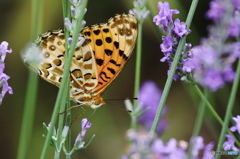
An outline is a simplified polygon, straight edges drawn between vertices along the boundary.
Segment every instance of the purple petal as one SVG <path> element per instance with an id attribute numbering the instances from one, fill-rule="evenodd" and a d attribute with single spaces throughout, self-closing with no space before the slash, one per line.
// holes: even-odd
<path id="1" fill-rule="evenodd" d="M 186 30 L 187 25 L 185 24 L 187 23 L 181 23 L 179 19 L 177 19 L 179 18 L 175 19 L 174 24 L 175 28 L 174 26 L 174 29 L 173 29 L 176 34 L 181 38 L 189 32 Z"/>
<path id="2" fill-rule="evenodd" d="M 162 52 L 171 52 L 172 50 L 173 40 L 171 35 L 166 35 L 168 36 L 163 37 L 163 42 L 160 46 Z"/>

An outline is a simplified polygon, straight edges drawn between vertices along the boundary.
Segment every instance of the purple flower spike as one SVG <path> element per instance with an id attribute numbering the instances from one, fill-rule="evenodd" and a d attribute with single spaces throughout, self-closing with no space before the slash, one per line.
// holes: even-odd
<path id="1" fill-rule="evenodd" d="M 11 53 L 12 51 L 12 49 L 8 49 L 8 43 L 5 41 L 3 41 L 0 45 L 0 88 L 2 88 L 2 90 L 0 94 L 0 104 L 2 104 L 2 101 L 6 93 L 13 94 L 12 88 L 8 85 L 8 82 L 7 82 L 10 77 L 4 73 L 3 73 L 5 68 L 5 64 L 4 61 L 7 53 Z"/>
<path id="2" fill-rule="evenodd" d="M 230 128 L 231 131 L 233 132 L 237 131 L 240 135 L 240 115 L 236 116 L 238 117 L 233 117 L 234 122 L 235 120 L 236 125 Z"/>
<path id="3" fill-rule="evenodd" d="M 208 18 L 214 20 L 212 21 L 217 21 L 221 19 L 223 17 L 225 10 L 223 5 L 222 7 L 222 3 L 221 5 L 220 1 L 214 0 L 216 1 L 211 1 L 210 4 L 210 9 L 207 13 L 206 15 Z"/>

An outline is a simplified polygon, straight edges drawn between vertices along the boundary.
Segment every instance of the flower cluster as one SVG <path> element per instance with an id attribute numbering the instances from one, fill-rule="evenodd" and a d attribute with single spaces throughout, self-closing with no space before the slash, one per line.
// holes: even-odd
<path id="1" fill-rule="evenodd" d="M 1 104 L 4 97 L 6 93 L 13 94 L 12 88 L 8 85 L 8 80 L 10 77 L 4 73 L 3 72 L 5 68 L 5 64 L 4 61 L 7 54 L 7 53 L 11 53 L 12 51 L 12 49 L 8 49 L 8 43 L 5 41 L 3 41 L 0 45 L 0 86 L 2 89 L 1 93 L 0 94 L 0 104 Z"/>
<path id="2" fill-rule="evenodd" d="M 160 29 L 166 36 L 163 36 L 162 41 L 163 39 L 163 42 L 160 46 L 162 53 L 163 51 L 164 57 L 159 61 L 163 62 L 167 62 L 170 68 L 176 51 L 177 46 L 181 38 L 182 38 L 190 32 L 189 28 L 188 30 L 186 24 L 182 22 L 178 18 L 173 21 L 172 17 L 174 13 L 175 14 L 179 14 L 179 11 L 175 9 L 170 9 L 170 6 L 168 2 L 159 2 L 158 5 L 159 10 L 159 14 L 155 16 L 153 20 Z M 191 48 L 191 44 L 186 43 L 183 51 L 181 56 L 181 60 L 180 61 L 184 60 L 189 57 L 189 51 Z M 178 79 L 183 76 L 182 66 L 182 62 L 179 62 L 179 65 L 176 71 L 176 73 L 174 79 Z"/>
<path id="3" fill-rule="evenodd" d="M 64 152 L 69 155 L 70 155 L 76 151 L 82 149 L 86 148 L 90 143 L 93 139 L 94 135 L 91 139 L 88 144 L 85 144 L 84 140 L 87 130 L 87 129 L 91 128 L 92 124 L 91 125 L 90 121 L 85 118 L 83 120 L 82 118 L 81 124 L 82 130 L 78 135 L 76 139 L 73 147 L 71 151 L 68 152 L 65 147 L 65 143 L 67 135 L 69 131 L 69 126 L 64 126 L 63 131 L 62 129 L 61 141 L 60 146 L 57 146 L 58 143 L 56 142 L 58 141 L 57 137 L 58 137 L 57 133 L 58 131 L 54 128 L 53 134 L 51 140 L 51 145 L 57 150 L 55 151 L 60 151 L 62 147 L 64 151 Z M 43 125 L 45 133 L 48 134 L 51 124 L 47 124 L 49 125 L 47 127 L 45 123 Z M 46 135 L 43 135 L 44 138 L 46 138 Z"/>
<path id="4" fill-rule="evenodd" d="M 166 143 L 165 143 L 159 138 L 144 131 L 140 132 L 132 131 L 134 130 L 129 130 L 127 133 L 127 137 L 132 143 L 128 150 L 128 152 L 126 155 L 122 156 L 122 159 L 128 159 L 132 158 L 139 159 L 143 158 L 170 159 L 183 159 L 187 158 L 188 154 L 187 152 L 188 150 L 188 143 L 185 141 L 179 141 L 179 143 L 176 139 L 172 138 Z M 202 158 L 205 159 L 212 159 L 215 157 L 209 153 L 213 148 L 213 143 L 204 144 L 203 139 L 203 138 L 199 136 L 189 141 L 194 145 L 191 152 L 191 154 L 193 159 L 199 159 L 199 154 L 202 153 Z"/>
<path id="5" fill-rule="evenodd" d="M 240 149 L 235 146 L 235 138 L 232 136 L 228 134 L 226 134 L 227 142 L 226 140 L 223 144 L 223 147 L 225 151 L 231 150 L 240 152 Z M 230 131 L 234 132 L 238 132 L 236 133 L 240 134 L 240 115 L 239 115 L 236 117 L 231 118 L 235 121 L 236 125 L 231 127 L 230 130 Z"/>
<path id="6" fill-rule="evenodd" d="M 135 0 L 134 2 L 133 0 L 134 9 L 130 10 L 129 13 L 135 15 L 140 22 L 143 22 L 144 18 L 145 20 L 146 18 L 149 14 L 150 12 L 146 7 L 147 0 Z"/>
<path id="7" fill-rule="evenodd" d="M 214 24 L 209 27 L 209 33 L 208 37 L 202 40 L 200 45 L 192 48 L 191 53 L 191 58 L 186 59 L 183 63 L 183 70 L 187 73 L 192 74 L 195 80 L 200 84 L 205 87 L 209 88 L 210 91 L 215 91 L 220 88 L 224 86 L 225 82 L 233 82 L 235 75 L 232 64 L 240 57 L 240 42 L 235 42 L 234 39 L 240 36 L 240 7 L 239 9 L 240 2 L 235 0 L 226 1 L 224 0 L 215 0 L 210 3 L 210 9 L 206 14 L 208 18 L 212 20 Z"/>
<path id="8" fill-rule="evenodd" d="M 143 106 L 143 110 L 145 111 L 138 119 L 139 122 L 143 124 L 146 130 L 150 130 L 151 127 L 154 120 L 155 115 L 157 111 L 158 106 L 161 96 L 162 92 L 161 91 L 153 81 L 146 81 L 142 86 L 139 92 L 138 103 Z M 165 119 L 163 117 L 166 113 L 166 107 L 164 107 L 162 118 L 161 118 L 156 131 L 157 133 L 161 133 L 162 132 L 166 129 L 167 123 Z"/>

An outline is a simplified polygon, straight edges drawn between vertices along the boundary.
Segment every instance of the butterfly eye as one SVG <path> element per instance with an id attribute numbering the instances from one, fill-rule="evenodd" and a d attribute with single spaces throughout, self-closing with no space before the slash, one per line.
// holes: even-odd
<path id="1" fill-rule="evenodd" d="M 98 105 L 96 106 L 100 105 L 99 106 L 103 103 L 102 102 L 101 98 L 98 98 L 94 100 L 94 105 Z"/>

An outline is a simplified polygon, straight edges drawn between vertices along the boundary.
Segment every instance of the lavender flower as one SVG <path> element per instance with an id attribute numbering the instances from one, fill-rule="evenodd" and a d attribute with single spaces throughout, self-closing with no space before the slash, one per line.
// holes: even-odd
<path id="1" fill-rule="evenodd" d="M 71 4 L 70 8 L 71 14 L 71 18 L 66 17 L 64 20 L 64 23 L 66 28 L 71 34 L 72 36 L 74 33 L 75 28 L 76 30 L 77 20 L 80 16 L 81 12 L 84 9 L 84 15 L 87 11 L 87 9 L 85 8 L 82 8 L 83 2 L 83 0 L 70 0 Z M 80 36 L 79 34 L 79 40 L 77 44 L 76 43 L 76 48 L 81 46 L 82 44 L 85 40 L 85 38 Z M 82 29 L 85 25 L 86 23 L 83 19 L 81 23 L 81 27 Z M 68 40 L 68 44 L 71 45 L 72 39 L 72 37 L 69 37 Z"/>
<path id="2" fill-rule="evenodd" d="M 8 80 L 10 77 L 4 73 L 3 72 L 5 68 L 5 64 L 4 61 L 6 57 L 7 53 L 11 53 L 12 51 L 12 49 L 9 49 L 8 51 L 8 43 L 5 41 L 3 41 L 0 45 L 0 86 L 2 89 L 1 93 L 0 94 L 0 104 L 2 104 L 2 101 L 6 93 L 13 94 L 12 88 L 8 85 Z"/>
<path id="3" fill-rule="evenodd" d="M 234 137 L 230 136 L 232 135 L 227 134 L 225 135 L 227 138 L 227 142 L 226 140 L 223 144 L 223 147 L 225 151 L 231 150 L 236 151 L 240 151 L 234 144 L 235 144 L 235 140 Z"/>
<path id="4" fill-rule="evenodd" d="M 160 138 L 157 138 L 156 136 L 144 131 L 138 132 L 132 130 L 128 130 L 130 131 L 127 131 L 127 137 L 132 143 L 130 146 L 126 155 L 122 156 L 122 159 L 128 159 L 132 158 L 141 159 L 141 158 L 148 159 L 153 159 L 151 158 L 160 159 L 183 159 L 187 158 L 187 154 L 188 146 L 187 142 L 183 141 L 178 141 L 172 137 L 168 142 L 164 143 Z M 193 159 L 199 159 L 199 155 L 202 151 L 203 153 L 203 159 L 212 159 L 215 157 L 211 155 L 210 156 L 210 151 L 213 147 L 213 146 L 212 142 L 206 145 L 203 143 L 203 139 L 202 137 L 198 137 L 194 140 L 194 144 L 195 148 L 192 153 L 193 155 Z"/>
<path id="5" fill-rule="evenodd" d="M 235 145 L 235 138 L 232 136 L 228 134 L 226 134 L 227 141 L 226 141 L 223 143 L 223 147 L 225 151 L 230 150 L 236 151 L 240 152 L 240 148 L 239 150 Z M 237 131 L 238 134 L 240 134 L 240 115 L 239 115 L 236 117 L 231 118 L 235 121 L 236 125 L 232 126 L 230 129 L 230 131 L 235 132 Z"/>
<path id="6" fill-rule="evenodd" d="M 168 2 L 159 2 L 158 5 L 159 10 L 159 14 L 154 17 L 153 20 L 159 27 L 162 32 L 167 35 L 162 37 L 163 42 L 160 46 L 162 53 L 163 51 L 164 57 L 159 61 L 163 62 L 167 62 L 169 66 L 170 67 L 171 67 L 174 55 L 176 51 L 176 49 L 180 39 L 182 38 L 190 32 L 191 31 L 187 29 L 187 25 L 179 20 L 180 19 L 175 19 L 173 22 L 172 16 L 173 14 L 177 14 L 181 13 L 178 10 L 174 9 L 170 9 L 170 6 Z M 182 53 L 180 63 L 179 61 L 179 66 L 174 77 L 174 80 L 178 79 L 182 76 L 183 76 L 184 71 L 182 71 L 182 61 L 186 60 L 190 55 L 189 54 L 189 47 L 191 47 L 191 45 L 186 43 L 184 49 Z"/>
<path id="7" fill-rule="evenodd" d="M 145 113 L 141 115 L 138 119 L 139 122 L 143 124 L 146 129 L 150 130 L 151 126 L 155 116 L 161 96 L 162 92 L 161 91 L 153 81 L 146 81 L 142 86 L 139 92 L 139 104 L 141 104 L 146 111 Z M 158 126 L 157 131 L 159 133 L 163 132 L 166 128 L 167 123 L 165 119 L 163 118 L 162 117 Z M 166 106 L 163 112 L 163 116 L 166 112 Z"/>
<path id="8" fill-rule="evenodd" d="M 237 131 L 240 135 L 240 115 L 236 116 L 238 117 L 233 117 L 234 122 L 235 120 L 236 125 L 230 128 L 231 131 L 233 132 Z"/>
<path id="9" fill-rule="evenodd" d="M 81 122 L 82 130 L 78 135 L 75 141 L 74 145 L 75 149 L 82 149 L 84 146 L 85 142 L 83 140 L 85 136 L 87 129 L 89 129 L 92 125 L 85 117 Z"/>
<path id="10" fill-rule="evenodd" d="M 215 0 L 210 3 L 210 9 L 207 13 L 207 17 L 214 21 L 214 25 L 209 27 L 209 34 L 208 38 L 203 39 L 201 45 L 192 48 L 191 55 L 187 60 L 183 61 L 183 71 L 190 74 L 199 84 L 205 87 L 209 88 L 210 91 L 215 91 L 225 86 L 225 82 L 230 82 L 234 81 L 235 73 L 232 66 L 235 61 L 240 57 L 240 42 L 228 42 L 230 38 L 240 36 L 240 25 L 239 20 L 235 20 L 240 18 L 239 12 L 234 5 L 235 1 L 233 0 L 229 1 L 221 0 Z"/>

